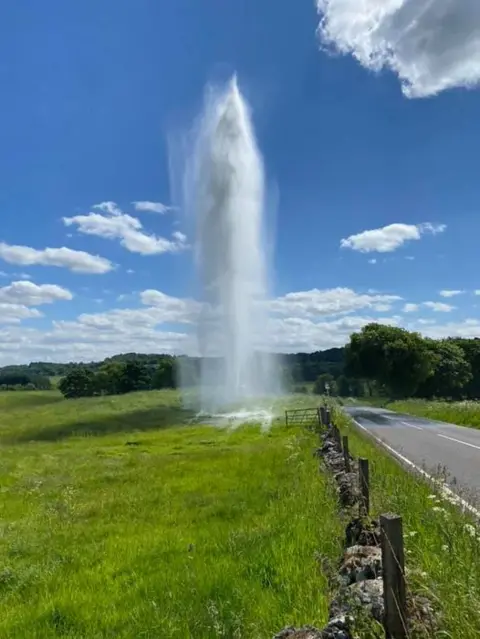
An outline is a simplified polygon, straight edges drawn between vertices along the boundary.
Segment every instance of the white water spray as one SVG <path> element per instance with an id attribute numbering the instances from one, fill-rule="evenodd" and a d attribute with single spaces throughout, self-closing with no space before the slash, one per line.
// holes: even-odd
<path id="1" fill-rule="evenodd" d="M 229 407 L 245 408 L 247 402 L 251 407 L 253 398 L 267 397 L 279 390 L 277 368 L 268 352 L 267 329 L 268 315 L 266 303 L 268 293 L 265 244 L 264 195 L 264 172 L 262 159 L 256 143 L 248 106 L 241 94 L 234 76 L 224 91 L 209 95 L 201 120 L 188 176 L 186 199 L 195 220 L 195 261 L 202 310 L 198 319 L 198 342 L 201 359 L 199 409 L 210 413 Z"/>

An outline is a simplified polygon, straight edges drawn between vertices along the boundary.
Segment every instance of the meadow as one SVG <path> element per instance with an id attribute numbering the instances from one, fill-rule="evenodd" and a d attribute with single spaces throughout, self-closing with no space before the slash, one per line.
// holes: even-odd
<path id="1" fill-rule="evenodd" d="M 152 391 L 112 397 L 64 400 L 57 391 L 1 393 L 0 397 L 0 638 L 17 639 L 134 637 L 151 638 L 270 637 L 286 625 L 310 623 L 320 626 L 328 619 L 329 586 L 320 566 L 324 560 L 336 561 L 340 553 L 341 527 L 331 480 L 318 472 L 318 463 L 314 458 L 315 435 L 307 430 L 283 425 L 283 410 L 288 406 L 313 405 L 318 399 L 301 396 L 286 397 L 274 407 L 281 416 L 267 433 L 255 424 L 226 430 L 193 422 L 174 391 Z"/>

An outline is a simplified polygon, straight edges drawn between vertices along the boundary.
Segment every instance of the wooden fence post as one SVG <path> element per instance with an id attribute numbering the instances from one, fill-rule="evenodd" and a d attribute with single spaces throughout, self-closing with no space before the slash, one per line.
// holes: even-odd
<path id="1" fill-rule="evenodd" d="M 385 514 L 380 516 L 382 547 L 382 557 L 385 615 L 384 623 L 386 639 L 405 639 L 407 635 L 406 620 L 406 596 L 404 562 L 403 527 L 401 517 L 393 514 Z"/>
<path id="2" fill-rule="evenodd" d="M 288 426 L 288 412 L 286 409 L 285 414 L 285 418 L 286 426 Z"/>
<path id="3" fill-rule="evenodd" d="M 334 428 L 335 438 L 339 449 L 342 450 L 342 443 L 341 434 L 339 429 L 335 424 Z"/>
<path id="4" fill-rule="evenodd" d="M 325 426 L 327 425 L 326 420 L 326 410 L 324 406 L 321 406 L 320 409 L 320 413 L 321 423 L 324 427 Z"/>
<path id="5" fill-rule="evenodd" d="M 349 473 L 351 472 L 350 460 L 349 451 L 349 443 L 348 436 L 343 436 L 343 449 L 345 468 L 346 472 Z"/>
<path id="6" fill-rule="evenodd" d="M 360 499 L 360 516 L 368 516 L 369 514 L 370 501 L 369 488 L 369 464 L 368 459 L 361 458 L 359 461 L 359 477 Z"/>

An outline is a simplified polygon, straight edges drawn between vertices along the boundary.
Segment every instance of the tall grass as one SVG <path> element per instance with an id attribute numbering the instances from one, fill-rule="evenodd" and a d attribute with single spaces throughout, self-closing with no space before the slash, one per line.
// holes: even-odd
<path id="1" fill-rule="evenodd" d="M 186 421 L 175 392 L 148 392 L 119 397 L 64 401 L 55 394 L 23 394 L 25 402 L 18 402 L 19 393 L 1 397 L 0 526 L 0 636 L 11 639 L 67 637 L 92 639 L 105 637 L 232 638 L 270 637 L 285 625 L 311 623 L 320 626 L 328 619 L 328 583 L 320 568 L 319 556 L 335 561 L 340 553 L 341 526 L 336 511 L 336 497 L 329 479 L 318 472 L 318 463 L 312 454 L 316 437 L 302 429 L 286 428 L 279 419 L 267 435 L 254 425 L 228 431 Z M 309 399 L 295 397 L 288 401 L 298 406 Z"/>
<path id="2" fill-rule="evenodd" d="M 480 535 L 474 521 L 452 506 L 443 502 L 425 481 L 405 470 L 375 443 L 357 429 L 351 420 L 338 408 L 336 412 L 336 419 L 343 433 L 349 435 L 350 451 L 357 457 L 367 457 L 370 461 L 370 470 L 372 514 L 377 516 L 383 512 L 393 512 L 403 517 L 409 585 L 417 592 L 427 594 L 441 614 L 439 637 L 474 639 L 480 636 L 480 564 L 478 557 L 480 546 Z"/>
<path id="3" fill-rule="evenodd" d="M 480 402 L 470 401 L 453 402 L 439 401 L 413 400 L 404 400 L 390 403 L 385 407 L 393 410 L 418 416 L 474 428 L 480 428 Z"/>

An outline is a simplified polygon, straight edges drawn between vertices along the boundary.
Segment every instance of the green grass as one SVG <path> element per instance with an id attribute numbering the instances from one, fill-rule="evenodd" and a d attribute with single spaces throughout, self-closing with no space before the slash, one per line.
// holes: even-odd
<path id="1" fill-rule="evenodd" d="M 455 402 L 437 401 L 415 400 L 403 400 L 386 404 L 386 408 L 396 411 L 437 420 L 474 428 L 480 428 L 480 402 L 470 401 Z"/>
<path id="2" fill-rule="evenodd" d="M 349 435 L 350 450 L 355 457 L 364 457 L 370 459 L 371 509 L 373 517 L 385 512 L 393 512 L 403 516 L 407 566 L 410 570 L 408 580 L 410 587 L 418 593 L 426 593 L 434 603 L 435 608 L 442 613 L 441 632 L 433 636 L 472 639 L 480 637 L 480 563 L 478 559 L 480 536 L 471 519 L 452 506 L 438 499 L 432 492 L 432 488 L 422 480 L 405 470 L 377 445 L 355 427 L 348 417 L 336 410 L 336 420 L 343 433 Z"/>
<path id="3" fill-rule="evenodd" d="M 319 556 L 335 561 L 340 554 L 341 526 L 336 509 L 336 497 L 329 479 L 320 474 L 312 453 L 316 436 L 304 430 L 284 427 L 280 419 L 266 435 L 256 426 L 245 426 L 233 431 L 189 423 L 175 392 L 136 393 L 128 396 L 65 401 L 55 391 L 43 393 L 6 393 L 0 396 L 0 637 L 9 639 L 78 638 L 246 638 L 269 637 L 285 625 L 310 623 L 321 626 L 327 618 L 329 596 L 327 580 L 320 570 Z M 293 397 L 287 401 L 293 406 L 311 405 L 311 398 Z M 283 412 L 284 401 L 275 407 Z"/>

